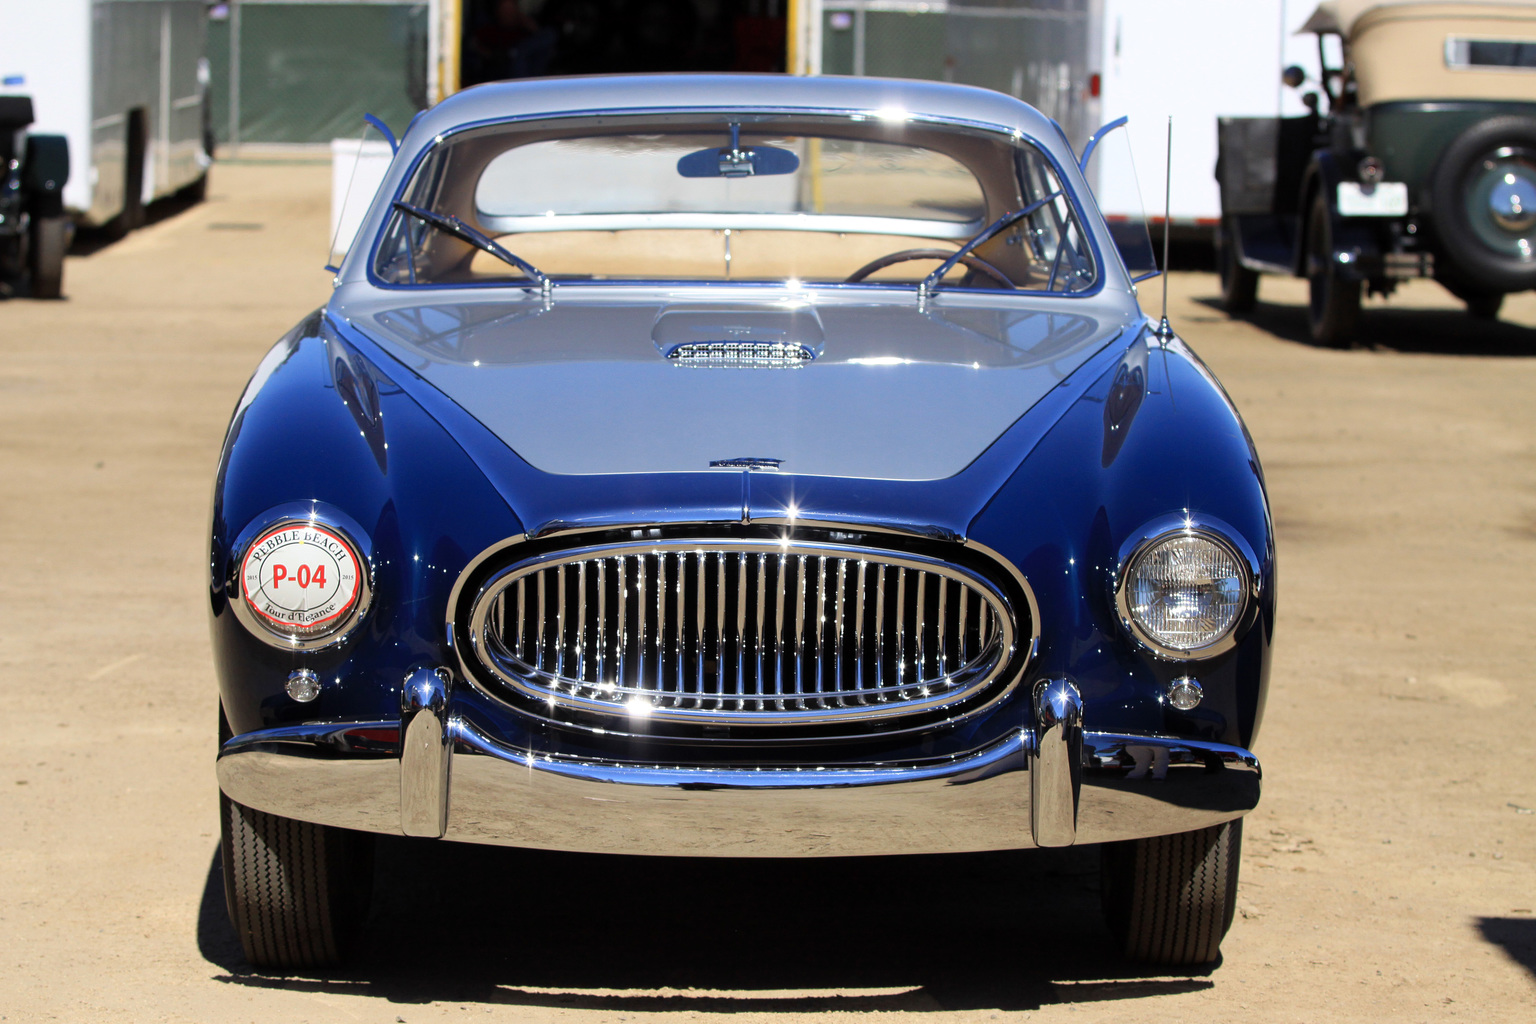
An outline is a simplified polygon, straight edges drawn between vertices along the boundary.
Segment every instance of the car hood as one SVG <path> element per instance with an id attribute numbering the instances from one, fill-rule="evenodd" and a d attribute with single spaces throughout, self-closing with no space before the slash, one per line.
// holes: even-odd
<path id="1" fill-rule="evenodd" d="M 1120 304 L 1058 299 L 985 304 L 964 300 L 922 310 L 910 291 L 876 301 L 843 297 L 806 302 L 681 301 L 674 295 L 614 298 L 592 288 L 595 298 L 474 298 L 450 302 L 405 302 L 400 295 L 332 305 L 334 310 L 479 422 L 531 466 L 545 474 L 582 475 L 740 472 L 745 460 L 788 474 L 890 481 L 938 480 L 962 472 L 1014 423 L 1134 319 Z"/>

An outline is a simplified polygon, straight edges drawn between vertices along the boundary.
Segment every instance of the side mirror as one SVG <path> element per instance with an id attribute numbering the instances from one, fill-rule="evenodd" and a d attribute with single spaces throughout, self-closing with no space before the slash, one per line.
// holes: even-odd
<path id="1" fill-rule="evenodd" d="M 1312 113 L 1316 114 L 1319 109 L 1319 98 L 1317 92 L 1306 92 L 1301 98 L 1303 103 Z"/>
<path id="2" fill-rule="evenodd" d="M 1281 76 L 1281 80 L 1284 85 L 1291 88 L 1298 88 L 1306 81 L 1306 74 L 1303 68 L 1297 65 L 1291 65 L 1284 69 Z"/>

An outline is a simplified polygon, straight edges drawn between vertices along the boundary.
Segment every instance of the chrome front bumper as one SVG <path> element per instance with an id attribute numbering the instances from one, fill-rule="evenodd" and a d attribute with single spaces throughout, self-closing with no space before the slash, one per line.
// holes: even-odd
<path id="1" fill-rule="evenodd" d="M 225 742 L 218 757 L 218 782 L 230 799 L 269 813 L 352 829 L 523 847 L 604 853 L 698 856 L 832 856 L 979 851 L 1113 841 L 1192 830 L 1239 817 L 1257 805 L 1261 770 L 1252 753 L 1237 747 L 1167 737 L 1085 732 L 1076 688 L 1064 680 L 1041 682 L 1034 691 L 1036 726 L 964 755 L 926 763 L 856 767 L 736 768 L 675 767 L 566 759 L 509 748 L 450 712 L 447 676 L 421 670 L 407 680 L 402 720 L 288 727 L 248 733 Z"/>

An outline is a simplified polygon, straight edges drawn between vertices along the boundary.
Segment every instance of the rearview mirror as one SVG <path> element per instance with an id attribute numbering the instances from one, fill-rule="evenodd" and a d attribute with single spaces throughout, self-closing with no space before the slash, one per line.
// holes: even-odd
<path id="1" fill-rule="evenodd" d="M 730 125 L 731 135 L 730 146 L 722 148 L 708 148 L 687 154 L 678 160 L 677 169 L 680 176 L 692 178 L 715 177 L 740 177 L 762 175 L 780 175 L 794 173 L 800 166 L 799 157 L 791 151 L 771 146 L 741 147 L 740 142 L 740 125 L 734 123 Z"/>

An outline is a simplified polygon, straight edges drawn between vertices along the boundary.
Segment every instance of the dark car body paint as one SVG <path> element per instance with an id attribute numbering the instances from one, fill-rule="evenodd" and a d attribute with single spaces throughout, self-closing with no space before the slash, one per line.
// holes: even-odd
<path id="1" fill-rule="evenodd" d="M 1251 747 L 1262 716 L 1273 627 L 1274 549 L 1261 472 L 1249 438 L 1230 401 L 1200 360 L 1180 342 L 1148 349 L 1148 324 L 1135 324 L 1102 344 L 954 476 L 932 480 L 884 480 L 715 471 L 586 475 L 543 473 L 357 325 L 316 314 L 279 343 L 272 370 L 243 400 L 228 430 L 214 494 L 210 591 L 213 643 L 224 705 L 235 733 L 302 722 L 397 719 L 403 677 L 418 664 L 458 665 L 445 620 L 453 584 L 472 558 L 498 541 L 577 526 L 741 521 L 779 518 L 793 504 L 800 519 L 880 527 L 944 542 L 975 541 L 1001 554 L 1022 570 L 1039 604 L 1040 648 L 1026 680 L 1066 673 L 1081 687 L 1090 729 L 1179 735 Z M 243 532 L 298 499 L 341 512 L 370 534 L 375 601 L 360 628 L 334 649 L 300 655 L 264 644 L 237 622 L 225 600 Z M 1116 621 L 1111 585 L 1121 547 L 1150 519 L 1187 512 L 1225 524 L 1254 560 L 1262 595 L 1259 613 L 1231 651 L 1194 664 L 1163 662 L 1138 645 Z M 787 756 L 782 744 L 747 748 L 702 744 L 680 751 L 660 739 L 602 737 L 533 720 L 465 685 L 453 693 L 456 712 L 513 747 L 577 755 L 699 761 Z M 1026 685 L 976 718 L 925 732 L 818 747 L 797 756 L 825 761 L 923 757 L 968 750 L 1030 724 Z M 1176 713 L 1160 699 L 1169 678 L 1194 673 L 1208 694 L 1196 712 Z M 298 705 L 284 694 L 285 679 L 301 663 L 327 681 L 315 703 Z M 1142 370 L 1144 393 L 1128 410 L 1122 394 L 1109 417 L 1105 404 L 1134 367 Z"/>

